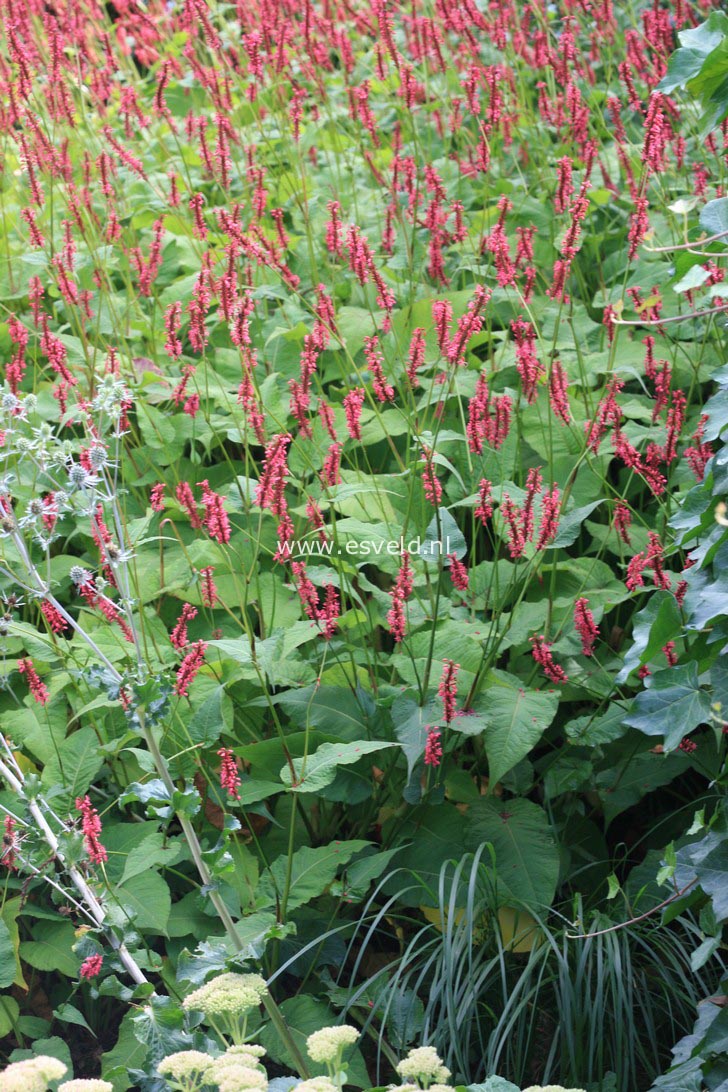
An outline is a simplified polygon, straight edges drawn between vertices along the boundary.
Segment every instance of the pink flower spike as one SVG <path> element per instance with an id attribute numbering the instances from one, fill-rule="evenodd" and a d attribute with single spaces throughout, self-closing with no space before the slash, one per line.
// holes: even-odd
<path id="1" fill-rule="evenodd" d="M 90 859 L 95 864 L 104 864 L 109 857 L 106 849 L 99 840 L 102 832 L 101 820 L 88 795 L 85 796 L 76 798 L 75 804 L 76 808 L 82 815 L 82 830 L 85 848 Z"/>
<path id="2" fill-rule="evenodd" d="M 103 957 L 99 954 L 95 954 L 87 957 L 83 962 L 78 973 L 82 979 L 89 980 L 98 976 L 102 968 L 103 962 Z"/>
<path id="3" fill-rule="evenodd" d="M 425 746 L 424 759 L 425 766 L 437 767 L 441 764 L 442 756 L 441 733 L 438 728 L 429 728 Z"/>
<path id="4" fill-rule="evenodd" d="M 26 676 L 31 693 L 37 703 L 44 705 L 49 701 L 49 691 L 36 672 L 31 659 L 25 658 L 18 663 L 18 671 Z"/>
<path id="5" fill-rule="evenodd" d="M 233 752 L 226 748 L 220 748 L 217 753 L 221 760 L 220 779 L 220 785 L 227 793 L 231 797 L 236 800 L 240 799 L 239 787 L 241 783 L 241 779 Z"/>
<path id="6" fill-rule="evenodd" d="M 599 634 L 599 630 L 594 620 L 593 614 L 589 607 L 589 600 L 583 597 L 577 600 L 574 607 L 574 624 L 582 643 L 582 655 L 592 657 L 594 644 Z"/>
<path id="7" fill-rule="evenodd" d="M 456 711 L 457 689 L 457 676 L 460 669 L 460 665 L 446 658 L 443 662 L 443 671 L 438 689 L 438 695 L 443 703 L 444 717 L 447 724 L 451 723 Z"/>

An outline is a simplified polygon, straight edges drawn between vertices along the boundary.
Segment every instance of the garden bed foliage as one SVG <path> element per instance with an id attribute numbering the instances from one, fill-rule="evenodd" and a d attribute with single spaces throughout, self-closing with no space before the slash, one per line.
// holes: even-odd
<path id="1" fill-rule="evenodd" d="M 215 1059 L 217 1088 L 256 1088 L 289 1075 L 344 1080 L 304 1048 L 322 1027 L 354 1026 L 345 1081 L 359 1089 L 393 1082 L 408 1050 L 439 1051 L 440 1078 L 494 1092 L 556 1081 L 595 1092 L 726 1089 L 723 925 L 728 916 L 725 790 L 728 612 L 726 299 L 728 16 L 707 2 L 444 0 L 421 2 L 79 0 L 76 5 L 2 0 L 0 185 L 0 593 L 3 879 L 0 925 L 0 1035 L 8 1064 L 50 1057 L 78 1079 L 102 1078 L 117 1092 L 204 1085 L 194 1066 L 180 1085 L 162 1059 L 190 1050 Z M 228 974 L 265 978 L 244 1027 L 205 1021 L 187 998 Z M 226 1086 L 220 1054 L 253 1038 L 267 1052 L 266 1071 L 246 1054 L 248 1075 Z M 57 1087 L 59 1067 L 36 1061 L 21 1072 Z"/>

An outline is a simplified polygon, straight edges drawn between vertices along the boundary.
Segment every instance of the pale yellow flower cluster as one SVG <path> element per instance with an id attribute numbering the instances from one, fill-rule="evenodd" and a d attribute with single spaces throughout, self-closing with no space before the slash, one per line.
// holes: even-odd
<path id="1" fill-rule="evenodd" d="M 32 1058 L 10 1064 L 0 1075 L 0 1092 L 46 1092 L 49 1083 L 56 1081 L 65 1075 L 67 1068 L 65 1064 L 59 1060 L 50 1056 L 40 1055 Z"/>

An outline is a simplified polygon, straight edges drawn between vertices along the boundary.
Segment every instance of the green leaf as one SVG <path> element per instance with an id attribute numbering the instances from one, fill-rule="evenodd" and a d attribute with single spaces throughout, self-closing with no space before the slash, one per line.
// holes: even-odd
<path id="1" fill-rule="evenodd" d="M 291 690 L 273 697 L 274 702 L 281 705 L 297 727 L 301 729 L 315 727 L 336 739 L 354 741 L 370 734 L 373 726 L 374 706 L 368 694 L 358 689 L 355 695 L 351 690 L 335 686 L 318 686 L 314 685 Z"/>
<path id="2" fill-rule="evenodd" d="M 307 1058 L 305 1042 L 308 1036 L 322 1027 L 331 1026 L 338 1022 L 336 1014 L 326 1003 L 306 994 L 284 1000 L 280 1006 L 283 1016 L 302 1055 Z M 272 1025 L 268 1025 L 257 1038 L 274 1060 L 290 1069 L 295 1069 L 294 1062 L 280 1036 Z M 347 1069 L 347 1083 L 359 1088 L 369 1088 L 371 1083 L 368 1076 L 367 1069 L 358 1047 L 354 1045 L 345 1054 L 343 1059 Z M 313 1075 L 323 1075 L 327 1072 L 326 1065 L 319 1063 L 309 1063 Z"/>
<path id="3" fill-rule="evenodd" d="M 33 929 L 33 940 L 22 942 L 19 950 L 20 958 L 33 967 L 42 971 L 57 971 L 69 978 L 77 978 L 80 962 L 72 950 L 76 941 L 75 930 L 69 922 L 61 921 L 55 922 L 41 921 Z"/>
<path id="4" fill-rule="evenodd" d="M 510 1082 L 499 1076 L 494 1075 L 486 1079 L 485 1083 L 473 1084 L 466 1086 L 465 1092 L 519 1092 L 518 1088 Z"/>
<path id="5" fill-rule="evenodd" d="M 696 727 L 710 720 L 710 700 L 708 695 L 700 689 L 696 664 L 692 662 L 659 671 L 649 678 L 650 688 L 637 695 L 630 712 L 624 719 L 624 723 L 638 729 L 649 736 L 663 736 L 666 750 L 675 750 L 685 735 Z"/>
<path id="6" fill-rule="evenodd" d="M 393 747 L 395 743 L 380 741 L 357 741 L 349 743 L 335 744 L 325 743 L 310 756 L 293 759 L 293 765 L 296 779 L 294 783 L 290 767 L 286 764 L 280 771 L 281 780 L 293 791 L 304 793 L 317 792 L 334 781 L 338 767 L 355 763 L 367 755 L 383 749 Z"/>
<path id="7" fill-rule="evenodd" d="M 470 807 L 466 821 L 464 842 L 467 849 L 476 850 L 485 843 L 492 844 L 495 854 L 495 871 L 498 884 L 505 888 L 505 898 L 514 898 L 518 904 L 537 911 L 542 911 L 550 906 L 555 894 L 559 871 L 559 851 L 552 834 L 546 813 L 537 805 L 525 799 L 498 801 L 484 797 Z"/>
<path id="8" fill-rule="evenodd" d="M 141 1068 L 145 1061 L 149 1052 L 149 1046 L 136 1037 L 133 1021 L 137 1011 L 133 1009 L 125 1014 L 119 1029 L 118 1039 L 114 1047 L 102 1055 L 102 1077 L 113 1084 L 114 1092 L 125 1092 L 135 1084 L 129 1074 L 132 1069 Z"/>
<path id="9" fill-rule="evenodd" d="M 560 519 L 556 536 L 546 548 L 551 549 L 561 548 L 573 545 L 579 535 L 582 525 L 594 509 L 598 507 L 603 501 L 599 500 L 587 505 L 573 509 L 567 513 Z"/>
<path id="10" fill-rule="evenodd" d="M 21 911 L 24 901 L 21 896 L 6 900 L 0 911 L 0 918 L 3 922 L 11 940 L 15 970 L 14 976 L 10 984 L 14 984 L 27 991 L 28 987 L 23 975 L 19 954 L 20 939 L 19 934 L 18 917 Z M 5 961 L 3 958 L 3 978 L 7 972 L 5 968 Z"/>
<path id="11" fill-rule="evenodd" d="M 233 726 L 233 702 L 222 686 L 217 686 L 211 694 L 202 704 L 187 724 L 187 732 L 191 743 L 209 746 L 217 741 L 223 732 L 231 730 Z"/>
<path id="12" fill-rule="evenodd" d="M 623 666 L 616 678 L 617 683 L 625 683 L 631 672 L 654 657 L 664 646 L 667 642 L 677 637 L 682 631 L 682 621 L 675 597 L 671 592 L 659 589 L 653 592 L 646 606 L 636 614 L 633 624 L 632 642 L 625 656 Z"/>
<path id="13" fill-rule="evenodd" d="M 447 509 L 440 507 L 437 514 L 430 522 L 426 530 L 425 535 L 418 552 L 420 557 L 429 564 L 437 564 L 440 559 L 452 554 L 459 559 L 463 557 L 467 551 L 467 544 L 465 538 L 451 514 Z"/>
<path id="14" fill-rule="evenodd" d="M 715 235 L 721 233 L 728 233 L 728 198 L 723 197 L 709 201 L 702 209 L 700 215 L 700 225 L 708 235 Z"/>
<path id="15" fill-rule="evenodd" d="M 439 715 L 432 702 L 426 708 L 422 708 L 409 698 L 402 695 L 397 697 L 393 703 L 391 713 L 396 737 L 404 752 L 407 763 L 407 778 L 411 779 L 416 764 L 423 755 L 428 734 L 428 725 L 435 723 Z"/>
<path id="16" fill-rule="evenodd" d="M 334 880 L 340 867 L 347 864 L 353 856 L 370 845 L 368 841 L 355 840 L 351 841 L 333 842 L 329 845 L 315 848 L 305 846 L 293 853 L 288 903 L 289 910 L 303 905 L 324 892 Z M 276 890 L 280 898 L 285 889 L 288 870 L 288 855 L 281 855 L 261 877 L 256 895 L 258 909 L 276 905 Z"/>
<path id="17" fill-rule="evenodd" d="M 0 1037 L 5 1037 L 10 1033 L 18 1020 L 19 1016 L 19 1006 L 17 1001 L 13 998 L 6 994 L 0 997 Z"/>
<path id="18" fill-rule="evenodd" d="M 488 766 L 490 791 L 535 746 L 555 717 L 559 703 L 558 694 L 535 690 L 526 690 L 516 680 L 497 684 L 486 689 L 483 698 L 483 714 L 488 724 L 484 737 Z"/>
<path id="19" fill-rule="evenodd" d="M 128 853 L 120 883 L 124 884 L 129 880 L 159 866 L 170 866 L 176 862 L 180 856 L 181 848 L 178 843 L 172 842 L 160 832 L 155 832 L 146 837 Z"/>
<path id="20" fill-rule="evenodd" d="M 10 931 L 4 920 L 0 917 L 0 988 L 4 989 L 13 984 L 16 976 L 16 953 Z"/>
<path id="21" fill-rule="evenodd" d="M 68 1003 L 64 1003 L 54 1010 L 54 1019 L 64 1023 L 70 1023 L 84 1028 L 93 1035 L 94 1033 L 81 1012 L 74 1006 Z"/>
<path id="22" fill-rule="evenodd" d="M 154 871 L 147 871 L 142 874 L 135 874 L 132 878 L 116 887 L 113 892 L 124 910 L 134 921 L 136 928 L 165 935 L 171 908 L 171 900 L 169 888 L 160 875 Z"/>
<path id="23" fill-rule="evenodd" d="M 62 797 L 56 798 L 70 801 L 85 794 L 103 764 L 103 756 L 100 752 L 98 737 L 91 727 L 81 727 L 61 743 L 58 752 L 50 756 L 43 771 L 42 782 L 46 789 L 56 786 L 62 786 L 63 790 Z"/>

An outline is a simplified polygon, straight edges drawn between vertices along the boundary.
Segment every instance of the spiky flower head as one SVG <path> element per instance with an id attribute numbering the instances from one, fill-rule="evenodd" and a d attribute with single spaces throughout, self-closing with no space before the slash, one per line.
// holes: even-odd
<path id="1" fill-rule="evenodd" d="M 48 1084 L 61 1078 L 67 1071 L 67 1066 L 59 1060 L 50 1056 L 40 1055 L 32 1058 L 10 1064 L 0 1075 L 0 1092 L 45 1092 Z"/>
<path id="2" fill-rule="evenodd" d="M 215 978 L 190 994 L 183 1000 L 183 1008 L 200 1010 L 207 1017 L 231 1014 L 238 1016 L 258 1007 L 267 993 L 267 987 L 265 981 L 261 976 L 253 974 L 240 974 L 229 972 Z"/>
<path id="3" fill-rule="evenodd" d="M 428 1046 L 423 1046 L 411 1049 L 403 1060 L 397 1065 L 396 1069 L 399 1075 L 407 1080 L 419 1081 L 427 1087 L 432 1083 L 445 1083 L 450 1076 L 450 1071 L 442 1062 L 434 1047 Z"/>
<path id="4" fill-rule="evenodd" d="M 99 1079 L 75 1079 L 62 1083 L 59 1087 L 58 1092 L 113 1092 L 113 1083 Z"/>
<path id="5" fill-rule="evenodd" d="M 353 1044 L 359 1039 L 359 1033 L 357 1029 L 348 1025 L 338 1025 L 340 1026 L 325 1027 L 309 1035 L 306 1042 L 307 1051 L 311 1060 L 317 1063 L 334 1064 L 340 1056 L 344 1048 Z"/>

